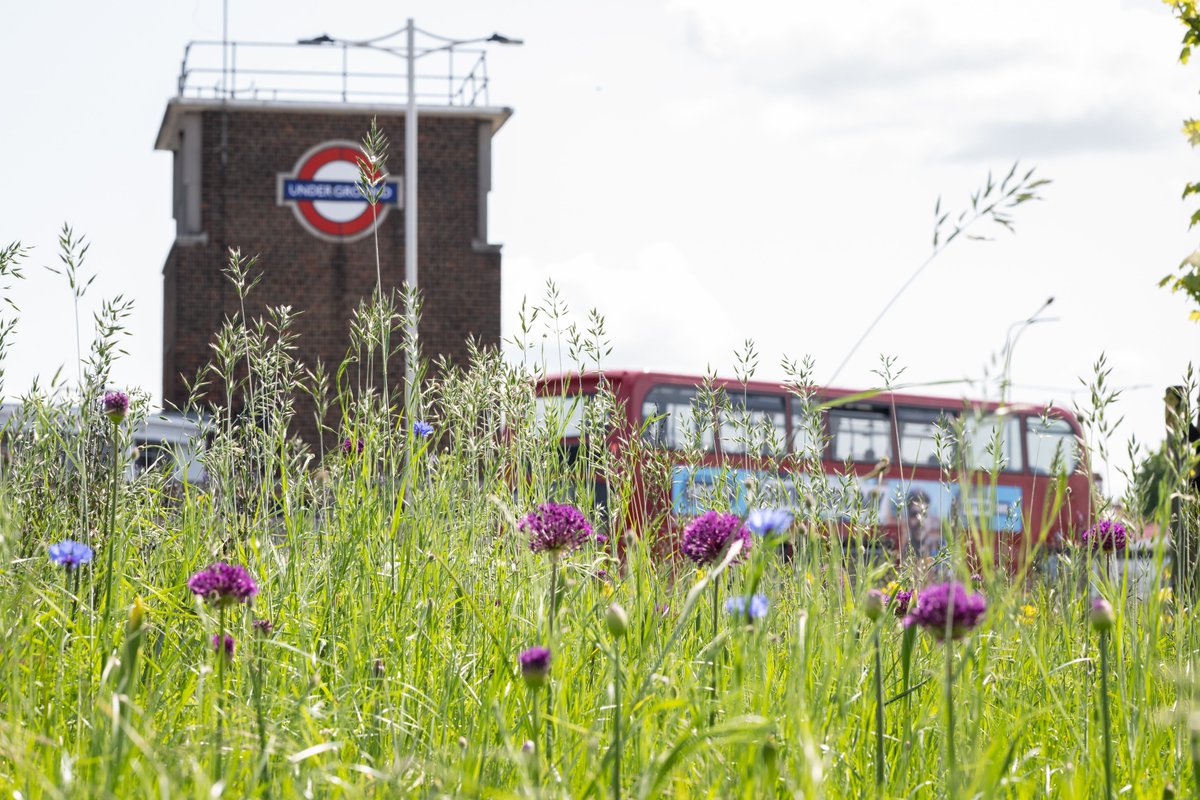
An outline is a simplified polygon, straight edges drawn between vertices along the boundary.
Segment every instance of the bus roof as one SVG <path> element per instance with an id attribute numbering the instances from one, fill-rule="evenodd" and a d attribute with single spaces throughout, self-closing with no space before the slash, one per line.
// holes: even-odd
<path id="1" fill-rule="evenodd" d="M 1005 413 L 1048 414 L 1070 421 L 1073 427 L 1078 427 L 1074 412 L 1058 406 L 1023 403 L 1001 403 L 997 401 L 979 400 L 964 396 L 952 397 L 921 394 L 904 391 L 889 391 L 882 389 L 861 390 L 838 387 L 813 386 L 812 391 L 824 400 L 842 401 L 829 404 L 835 406 L 854 403 L 858 399 L 864 404 L 879 405 L 899 404 L 907 406 L 934 409 L 961 409 L 965 407 L 988 414 Z M 602 377 L 612 384 L 635 383 L 668 383 L 680 385 L 700 385 L 706 378 L 700 375 L 642 370 L 595 370 L 548 375 L 539 381 L 540 385 L 577 387 L 582 391 L 594 388 Z M 746 391 L 795 392 L 786 382 L 751 380 L 744 384 Z M 739 379 L 716 376 L 716 385 L 726 389 L 731 387 L 742 388 L 743 384 Z"/>

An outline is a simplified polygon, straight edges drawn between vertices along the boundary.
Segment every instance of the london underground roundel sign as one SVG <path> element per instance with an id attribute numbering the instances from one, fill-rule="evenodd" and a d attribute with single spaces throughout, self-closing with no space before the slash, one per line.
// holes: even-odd
<path id="1" fill-rule="evenodd" d="M 384 219 L 390 208 L 399 207 L 401 194 L 398 182 L 389 180 L 383 183 L 377 206 L 373 209 L 359 189 L 359 164 L 362 158 L 362 149 L 355 142 L 335 140 L 316 145 L 300 157 L 291 173 L 279 173 L 277 180 L 277 203 L 281 206 L 291 206 L 299 222 L 312 234 L 328 241 L 347 242 L 367 236 Z"/>

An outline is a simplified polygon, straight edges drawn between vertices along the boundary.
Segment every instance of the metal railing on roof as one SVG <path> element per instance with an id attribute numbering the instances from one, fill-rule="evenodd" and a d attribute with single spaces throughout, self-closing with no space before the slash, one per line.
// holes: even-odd
<path id="1" fill-rule="evenodd" d="M 331 42 L 320 48 L 296 43 L 215 41 L 192 41 L 185 47 L 177 87 L 178 97 L 195 99 L 333 102 L 402 105 L 407 103 L 406 53 L 401 49 Z M 486 53 L 482 48 L 448 46 L 424 54 L 433 57 L 417 62 L 429 71 L 414 73 L 415 99 L 419 105 L 477 106 L 489 104 Z"/>

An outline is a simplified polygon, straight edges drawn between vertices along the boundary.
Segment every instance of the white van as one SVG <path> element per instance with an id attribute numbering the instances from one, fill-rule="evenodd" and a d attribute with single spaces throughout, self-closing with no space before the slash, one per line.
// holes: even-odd
<path id="1" fill-rule="evenodd" d="M 131 461 L 132 474 L 136 476 L 156 465 L 164 458 L 169 458 L 174 465 L 173 474 L 174 480 L 181 483 L 202 484 L 208 479 L 202 460 L 205 442 L 205 419 L 175 411 L 162 411 L 148 414 L 133 431 L 133 451 Z"/>
<path id="2" fill-rule="evenodd" d="M 177 483 L 203 484 L 208 478 L 202 460 L 205 446 L 207 421 L 205 417 L 166 410 L 150 413 L 133 428 L 131 450 L 128 455 L 128 475 L 132 478 L 146 471 L 167 457 L 173 465 L 171 476 Z M 0 405 L 0 450 L 8 446 L 3 440 L 17 431 L 10 430 L 11 426 L 25 427 L 20 415 L 21 403 L 5 402 Z"/>

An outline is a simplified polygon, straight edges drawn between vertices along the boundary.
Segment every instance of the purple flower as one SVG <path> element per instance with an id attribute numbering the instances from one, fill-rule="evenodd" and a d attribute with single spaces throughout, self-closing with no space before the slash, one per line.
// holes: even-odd
<path id="1" fill-rule="evenodd" d="M 766 596 L 762 594 L 756 594 L 751 597 L 737 596 L 729 598 L 724 605 L 727 613 L 737 617 L 744 618 L 752 622 L 765 616 L 769 607 L 769 602 Z"/>
<path id="2" fill-rule="evenodd" d="M 550 665 L 551 654 L 549 649 L 540 646 L 536 646 L 519 653 L 518 660 L 522 674 L 527 686 L 535 689 L 541 687 L 547 679 Z"/>
<path id="3" fill-rule="evenodd" d="M 244 567 L 223 562 L 214 564 L 202 571 L 195 574 L 188 582 L 188 588 L 195 594 L 205 599 L 210 605 L 220 608 L 239 603 L 249 603 L 258 592 L 258 588 L 255 582 Z"/>
<path id="4" fill-rule="evenodd" d="M 791 512 L 780 508 L 772 508 L 770 509 L 755 509 L 751 511 L 746 521 L 746 525 L 753 533 L 763 537 L 772 537 L 783 533 L 792 524 L 793 516 Z"/>
<path id="5" fill-rule="evenodd" d="M 530 538 L 530 547 L 533 552 L 547 552 L 556 557 L 574 551 L 584 544 L 593 534 L 593 530 L 580 511 L 572 505 L 546 503 L 538 506 L 536 510 L 529 513 L 518 524 L 519 529 L 528 533 Z"/>
<path id="6" fill-rule="evenodd" d="M 1092 628 L 1098 632 L 1105 632 L 1111 629 L 1115 624 L 1115 616 L 1114 611 L 1110 603 L 1102 598 L 1097 598 L 1092 601 L 1089 617 Z"/>
<path id="7" fill-rule="evenodd" d="M 118 424 L 125 418 L 129 405 L 129 398 L 126 393 L 119 391 L 107 391 L 104 395 L 102 401 L 102 411 L 114 424 Z"/>
<path id="8" fill-rule="evenodd" d="M 895 603 L 895 614 L 899 617 L 903 617 L 907 614 L 909 605 L 913 595 L 913 591 L 904 590 L 900 590 L 896 592 L 894 599 Z"/>
<path id="9" fill-rule="evenodd" d="M 360 454 L 364 451 L 365 443 L 362 438 L 353 439 L 347 436 L 342 443 L 341 448 L 344 455 Z"/>
<path id="10" fill-rule="evenodd" d="M 48 554 L 51 561 L 70 569 L 76 568 L 91 561 L 94 554 L 92 548 L 80 542 L 67 539 L 49 546 Z"/>
<path id="11" fill-rule="evenodd" d="M 223 654 L 225 658 L 231 659 L 234 653 L 236 645 L 236 640 L 231 634 L 225 634 L 222 643 L 222 638 L 220 634 L 214 634 L 212 640 L 212 647 L 217 654 Z"/>
<path id="12" fill-rule="evenodd" d="M 273 630 L 273 624 L 270 620 L 258 618 L 253 620 L 252 625 L 256 633 L 257 633 L 263 636 L 269 636 Z"/>
<path id="13" fill-rule="evenodd" d="M 744 543 L 742 554 L 749 550 L 751 543 L 751 537 L 749 529 L 743 526 L 739 518 L 734 514 L 710 511 L 692 520 L 685 528 L 682 539 L 682 549 L 685 555 L 698 565 L 702 566 L 718 561 L 731 541 L 739 537 Z"/>
<path id="14" fill-rule="evenodd" d="M 917 624 L 925 628 L 940 642 L 944 639 L 949 628 L 951 639 L 959 639 L 976 626 L 986 610 L 986 599 L 980 594 L 968 594 L 962 583 L 952 582 L 923 588 L 918 596 L 916 608 L 903 620 L 906 626 Z"/>
<path id="15" fill-rule="evenodd" d="M 1109 553 L 1118 552 L 1123 552 L 1126 548 L 1128 536 L 1127 529 L 1122 523 L 1110 520 L 1104 520 L 1083 533 L 1082 540 L 1083 544 L 1091 549 L 1092 553 L 1101 552 Z"/>
<path id="16" fill-rule="evenodd" d="M 434 429 L 431 424 L 424 420 L 416 420 L 413 424 L 413 432 L 416 436 L 423 437 L 429 437 L 434 433 Z"/>

